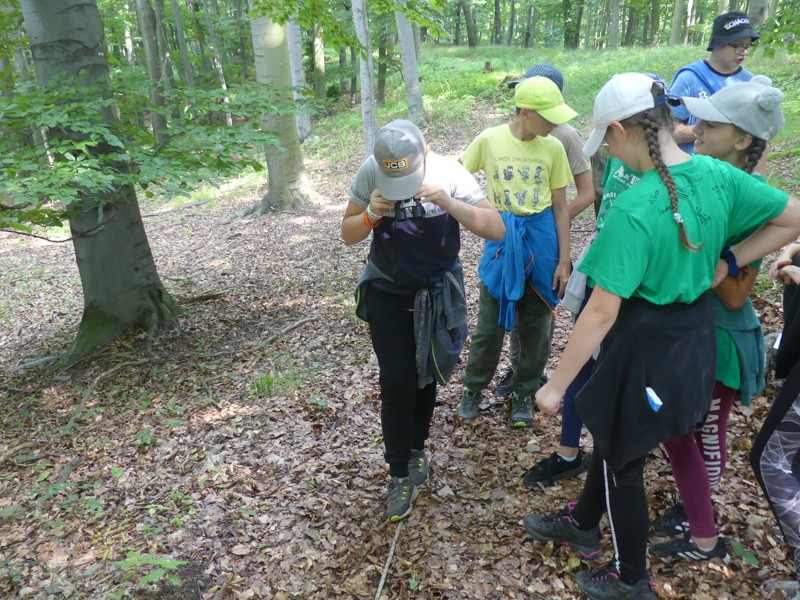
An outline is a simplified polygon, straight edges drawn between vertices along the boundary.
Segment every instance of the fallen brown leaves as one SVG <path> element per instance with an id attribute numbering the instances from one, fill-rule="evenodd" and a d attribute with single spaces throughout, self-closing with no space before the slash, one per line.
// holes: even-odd
<path id="1" fill-rule="evenodd" d="M 353 317 L 352 288 L 363 267 L 366 245 L 347 248 L 337 238 L 349 178 L 357 167 L 311 173 L 317 188 L 332 196 L 306 212 L 275 214 L 242 223 L 236 216 L 256 200 L 251 196 L 159 215 L 146 223 L 162 277 L 183 298 L 209 294 L 205 301 L 189 304 L 179 332 L 155 342 L 154 356 L 141 364 L 143 341 L 133 334 L 69 370 L 29 369 L 11 374 L 11 367 L 67 347 L 80 319 L 81 300 L 74 260 L 66 246 L 7 236 L 0 238 L 4 269 L 0 281 L 9 282 L 0 327 L 0 382 L 9 392 L 3 399 L 0 455 L 0 596 L 88 598 L 126 594 L 146 598 L 374 598 L 396 527 L 383 522 L 386 475 L 380 438 L 377 368 L 366 330 Z M 440 393 L 429 448 L 433 475 L 399 539 L 382 598 L 577 598 L 572 571 L 589 567 L 564 550 L 533 542 L 522 532 L 521 519 L 529 511 L 550 512 L 577 497 L 582 480 L 569 480 L 554 488 L 527 491 L 518 476 L 558 443 L 559 419 L 539 417 L 532 433 L 507 427 L 504 404 L 494 400 L 474 424 L 464 425 L 453 420 L 460 391 L 458 377 Z M 730 564 L 651 566 L 658 595 L 665 598 L 762 598 L 762 581 L 775 576 L 791 577 L 791 559 L 747 464 L 747 441 L 751 440 L 776 390 L 755 401 L 751 417 L 738 410 L 732 417 L 729 467 L 716 498 L 722 534 L 739 541 L 761 561 L 757 567 L 735 557 Z M 667 463 L 661 451 L 648 462 L 647 483 L 652 511 L 661 511 L 676 494 Z M 130 554 L 180 560 L 187 563 L 165 572 L 152 586 L 136 587 L 155 567 L 137 570 L 116 564 Z M 481 242 L 466 233 L 462 252 L 472 306 L 477 307 L 476 268 Z M 446 142 L 443 132 L 429 132 L 432 147 L 459 148 L 481 127 Z M 569 334 L 569 320 L 560 311 L 551 369 Z M 577 223 L 575 237 L 581 240 L 590 222 Z M 166 580 L 167 572 L 179 575 L 181 587 Z M 40 278 L 20 280 L 19 273 L 38 273 Z"/>

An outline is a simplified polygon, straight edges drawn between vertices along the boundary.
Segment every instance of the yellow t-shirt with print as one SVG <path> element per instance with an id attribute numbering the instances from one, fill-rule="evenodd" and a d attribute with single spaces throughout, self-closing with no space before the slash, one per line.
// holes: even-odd
<path id="1" fill-rule="evenodd" d="M 459 158 L 462 163 L 472 174 L 483 169 L 487 181 L 488 198 L 499 211 L 524 216 L 540 212 L 552 204 L 552 190 L 565 187 L 572 179 L 566 152 L 560 141 L 551 136 L 538 136 L 528 141 L 519 140 L 513 135 L 507 123 L 481 132 Z"/>

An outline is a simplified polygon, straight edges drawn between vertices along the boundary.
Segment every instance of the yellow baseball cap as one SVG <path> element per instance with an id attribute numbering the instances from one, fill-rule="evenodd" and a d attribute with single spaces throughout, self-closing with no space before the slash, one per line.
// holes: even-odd
<path id="1" fill-rule="evenodd" d="M 548 78 L 540 76 L 535 76 L 524 79 L 515 88 L 515 107 L 536 110 L 543 118 L 557 125 L 564 123 L 577 116 L 576 112 L 564 102 L 563 97 L 556 84 Z"/>

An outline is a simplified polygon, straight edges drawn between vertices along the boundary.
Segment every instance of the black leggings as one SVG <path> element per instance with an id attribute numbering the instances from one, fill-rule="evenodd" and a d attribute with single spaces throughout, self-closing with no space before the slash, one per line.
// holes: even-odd
<path id="1" fill-rule="evenodd" d="M 596 449 L 590 464 L 583 491 L 571 514 L 581 529 L 589 529 L 598 525 L 603 514 L 607 511 L 615 550 L 615 565 L 623 581 L 631 583 L 648 577 L 646 565 L 646 551 L 649 520 L 648 508 L 643 479 L 645 456 L 630 462 L 613 474 Z"/>
<path id="2" fill-rule="evenodd" d="M 430 424 L 434 410 L 437 387 L 435 381 L 420 389 L 417 385 L 416 362 L 416 347 L 414 335 L 413 313 L 414 295 L 397 295 L 369 286 L 367 301 L 367 315 L 373 347 L 377 356 L 380 372 L 379 378 L 381 394 L 381 423 L 385 449 L 385 459 L 390 468 L 390 476 L 406 478 L 412 449 L 422 450 L 429 435 Z"/>

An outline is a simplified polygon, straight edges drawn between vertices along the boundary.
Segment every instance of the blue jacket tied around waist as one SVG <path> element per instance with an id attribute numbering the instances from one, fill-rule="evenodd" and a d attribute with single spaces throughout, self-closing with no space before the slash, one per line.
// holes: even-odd
<path id="1" fill-rule="evenodd" d="M 515 321 L 516 304 L 524 295 L 526 282 L 530 282 L 534 289 L 551 310 L 555 309 L 559 301 L 557 294 L 552 288 L 552 281 L 559 259 L 558 242 L 552 209 L 548 207 L 541 212 L 528 216 L 518 216 L 508 212 L 501 213 L 506 229 L 505 237 L 499 241 L 486 241 L 479 267 L 479 277 L 493 298 L 500 303 L 498 325 L 512 331 Z"/>

